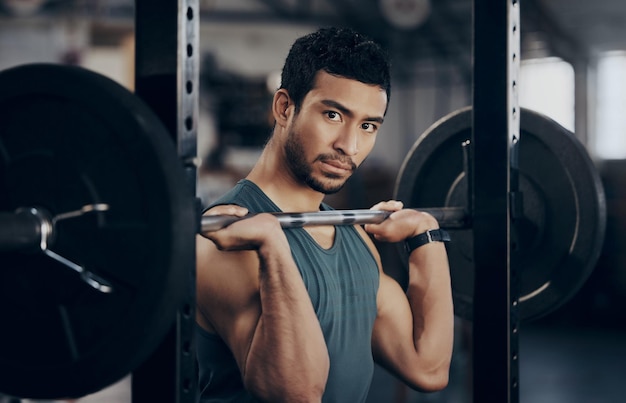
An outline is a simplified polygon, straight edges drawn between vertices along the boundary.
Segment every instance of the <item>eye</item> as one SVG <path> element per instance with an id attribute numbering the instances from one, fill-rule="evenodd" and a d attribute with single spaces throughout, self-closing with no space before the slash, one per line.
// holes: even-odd
<path id="1" fill-rule="evenodd" d="M 324 112 L 329 119 L 333 121 L 341 121 L 341 116 L 338 112 L 334 111 L 326 111 Z"/>
<path id="2" fill-rule="evenodd" d="M 367 122 L 361 124 L 361 128 L 365 131 L 369 133 L 374 133 L 376 132 L 378 128 L 375 124 Z"/>

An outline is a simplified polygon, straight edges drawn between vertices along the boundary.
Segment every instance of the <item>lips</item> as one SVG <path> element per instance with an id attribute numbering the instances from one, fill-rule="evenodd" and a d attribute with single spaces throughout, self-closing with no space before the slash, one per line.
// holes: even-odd
<path id="1" fill-rule="evenodd" d="M 323 160 L 322 162 L 325 164 L 330 166 L 338 170 L 352 171 L 354 169 L 352 164 L 348 163 L 346 163 L 336 160 Z"/>

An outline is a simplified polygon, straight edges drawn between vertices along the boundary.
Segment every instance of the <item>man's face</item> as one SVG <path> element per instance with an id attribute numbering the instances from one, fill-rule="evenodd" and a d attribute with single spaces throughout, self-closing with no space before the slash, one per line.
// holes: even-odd
<path id="1" fill-rule="evenodd" d="M 365 84 L 358 81 L 331 75 L 325 72 L 319 72 L 313 89 L 306 95 L 299 113 L 295 115 L 288 130 L 288 134 L 284 147 L 287 163 L 294 176 L 318 192 L 329 194 L 339 191 L 358 166 L 362 163 L 373 148 L 378 130 L 382 123 L 387 104 L 386 92 L 378 86 Z"/>

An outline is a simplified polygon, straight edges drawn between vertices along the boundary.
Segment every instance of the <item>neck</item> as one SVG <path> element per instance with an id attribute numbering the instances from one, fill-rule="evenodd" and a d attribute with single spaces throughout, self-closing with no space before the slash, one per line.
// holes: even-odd
<path id="1" fill-rule="evenodd" d="M 246 178 L 255 183 L 283 212 L 294 212 L 317 211 L 325 195 L 312 189 L 308 186 L 295 178 L 285 163 L 284 154 L 271 139 L 269 140 L 256 164 Z"/>

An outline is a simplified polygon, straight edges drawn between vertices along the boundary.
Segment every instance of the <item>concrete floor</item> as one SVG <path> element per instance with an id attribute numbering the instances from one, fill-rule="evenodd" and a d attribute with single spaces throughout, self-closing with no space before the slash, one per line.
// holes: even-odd
<path id="1" fill-rule="evenodd" d="M 626 329 L 588 327 L 577 325 L 553 325 L 545 324 L 529 324 L 522 328 L 520 335 L 520 403 L 622 403 L 626 401 L 624 386 L 626 379 Z M 461 347 L 456 347 L 454 354 L 449 386 L 444 391 L 430 394 L 419 393 L 409 389 L 398 382 L 382 369 L 377 367 L 367 403 L 472 403 L 472 395 L 469 388 L 468 374 L 472 364 Z M 112 386 L 92 395 L 80 399 L 75 403 L 131 403 L 130 375 Z M 457 339 L 457 346 L 463 344 L 460 335 Z M 35 403 L 24 399 L 21 403 Z"/>
<path id="2" fill-rule="evenodd" d="M 624 388 L 626 377 L 626 330 L 604 329 L 567 325 L 530 324 L 522 328 L 519 341 L 520 357 L 519 375 L 520 379 L 520 388 L 519 401 L 524 403 L 626 403 Z M 377 369 L 367 403 L 378 403 L 382 402 L 395 403 L 472 403 L 471 382 L 468 377 L 472 364 L 466 353 L 457 348 L 454 354 L 449 385 L 444 391 L 430 394 L 416 392 L 401 385 L 382 369 Z"/>
<path id="3" fill-rule="evenodd" d="M 127 376 L 111 386 L 91 395 L 75 400 L 32 400 L 28 399 L 16 400 L 11 400 L 7 399 L 6 403 L 86 403 L 131 403 L 131 377 Z M 0 403 L 5 403 L 5 402 L 0 396 Z"/>

